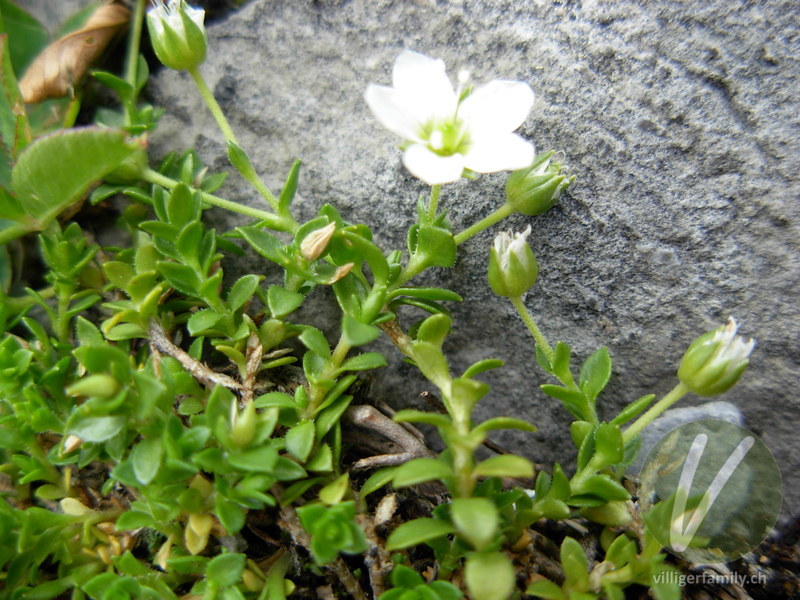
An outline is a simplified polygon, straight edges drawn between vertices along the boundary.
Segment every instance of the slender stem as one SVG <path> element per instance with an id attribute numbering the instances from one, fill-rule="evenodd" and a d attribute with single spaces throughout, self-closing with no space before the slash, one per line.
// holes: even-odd
<path id="1" fill-rule="evenodd" d="M 136 0 L 136 4 L 134 10 L 134 14 L 131 21 L 131 26 L 128 39 L 126 62 L 125 79 L 132 89 L 136 90 L 138 75 L 138 62 L 145 8 L 146 0 Z M 136 105 L 136 95 L 134 94 L 129 99 L 127 109 L 125 112 L 126 124 L 131 125 L 131 117 Z"/>
<path id="2" fill-rule="evenodd" d="M 248 216 L 252 218 L 267 222 L 272 229 L 294 233 L 298 227 L 297 223 L 293 221 L 288 221 L 284 218 L 269 212 L 233 202 L 225 199 L 199 190 L 194 190 L 200 193 L 202 200 L 210 205 Z M 146 181 L 171 189 L 175 188 L 180 182 L 165 176 L 158 172 L 148 168 L 142 174 L 142 178 Z"/>
<path id="3" fill-rule="evenodd" d="M 623 440 L 626 445 L 648 425 L 682 397 L 688 393 L 688 388 L 682 383 L 678 383 L 673 389 L 629 426 L 623 433 Z"/>
<path id="4" fill-rule="evenodd" d="M 436 217 L 436 216 L 441 189 L 441 185 L 432 185 L 428 209 L 428 219 L 432 222 Z"/>
<path id="5" fill-rule="evenodd" d="M 69 103 L 66 110 L 63 122 L 63 128 L 68 129 L 74 126 L 80 111 L 82 95 L 81 93 L 76 93 Z"/>
<path id="6" fill-rule="evenodd" d="M 521 296 L 509 298 L 533 337 L 536 343 L 544 353 L 549 363 L 553 364 L 554 353 L 546 338 L 537 325 L 533 317 L 524 304 Z"/>
<path id="7" fill-rule="evenodd" d="M 485 229 L 493 225 L 513 213 L 514 209 L 509 204 L 505 204 L 489 215 L 456 235 L 455 240 L 456 244 L 460 244 L 464 242 Z"/>
<path id="8" fill-rule="evenodd" d="M 198 67 L 194 67 L 188 71 L 194 81 L 203 100 L 211 112 L 224 136 L 227 141 L 239 145 L 236 137 L 231 127 L 220 106 L 209 88 Z"/>
<path id="9" fill-rule="evenodd" d="M 198 66 L 188 71 L 195 83 L 202 98 L 208 107 L 229 145 L 233 144 L 241 150 L 240 146 L 231 126 L 202 75 Z M 274 211 L 279 212 L 279 202 L 256 172 L 249 158 L 244 154 L 243 158 L 247 158 L 245 164 L 241 164 L 237 161 L 232 163 L 242 175 L 259 193 L 270 205 Z M 285 219 L 287 215 L 282 215 Z"/>

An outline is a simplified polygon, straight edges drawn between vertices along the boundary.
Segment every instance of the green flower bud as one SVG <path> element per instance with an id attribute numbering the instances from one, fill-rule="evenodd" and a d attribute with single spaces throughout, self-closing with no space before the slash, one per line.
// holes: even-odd
<path id="1" fill-rule="evenodd" d="M 231 439 L 232 443 L 239 448 L 247 446 L 253 439 L 255 434 L 257 417 L 254 402 L 248 401 L 240 414 L 236 409 L 236 403 L 232 406 Z"/>
<path id="2" fill-rule="evenodd" d="M 535 282 L 538 275 L 538 265 L 532 250 L 525 240 L 531 231 L 530 225 L 523 233 L 502 232 L 495 237 L 494 244 L 490 251 L 488 277 L 491 288 L 498 295 L 511 298 L 519 297 L 531 288 Z"/>
<path id="3" fill-rule="evenodd" d="M 682 359 L 678 372 L 678 378 L 690 391 L 700 396 L 714 396 L 725 392 L 735 384 L 749 363 L 748 358 L 755 344 L 754 340 L 744 341 L 743 337 L 735 335 L 738 327 L 732 316 L 727 325 L 702 335 L 691 344 Z"/>
<path id="4" fill-rule="evenodd" d="M 66 391 L 70 396 L 82 396 L 103 398 L 108 399 L 115 395 L 120 389 L 119 384 L 115 378 L 106 374 L 95 374 L 83 378 L 77 381 L 67 388 Z"/>
<path id="5" fill-rule="evenodd" d="M 532 165 L 524 169 L 512 172 L 509 176 L 506 183 L 506 195 L 507 201 L 517 212 L 527 215 L 537 215 L 545 212 L 554 206 L 564 190 L 574 181 L 575 177 L 568 177 L 562 173 L 562 165 L 551 161 L 552 151 L 537 155 Z"/>
<path id="6" fill-rule="evenodd" d="M 632 520 L 631 512 L 626 501 L 622 500 L 612 500 L 601 506 L 584 508 L 580 510 L 581 515 L 594 522 L 611 527 L 620 527 L 629 524 Z"/>
<path id="7" fill-rule="evenodd" d="M 179 71 L 192 69 L 203 63 L 206 57 L 207 37 L 204 25 L 204 10 L 187 5 L 183 0 L 168 0 L 166 5 L 163 0 L 154 0 L 154 6 L 148 11 L 147 19 L 152 45 L 157 57 L 165 66 Z"/>

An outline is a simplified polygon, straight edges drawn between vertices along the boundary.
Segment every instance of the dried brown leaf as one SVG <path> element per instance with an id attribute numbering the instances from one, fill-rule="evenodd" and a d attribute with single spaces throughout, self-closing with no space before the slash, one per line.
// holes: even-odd
<path id="1" fill-rule="evenodd" d="M 25 103 L 35 103 L 72 94 L 75 87 L 91 64 L 100 56 L 117 34 L 125 28 L 130 18 L 130 12 L 126 7 L 116 4 L 109 4 L 98 7 L 83 27 L 61 38 L 47 46 L 28 68 L 19 85 Z"/>

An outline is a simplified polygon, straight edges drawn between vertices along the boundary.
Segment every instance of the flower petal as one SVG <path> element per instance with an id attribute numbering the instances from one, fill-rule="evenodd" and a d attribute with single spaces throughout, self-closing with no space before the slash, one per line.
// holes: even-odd
<path id="1" fill-rule="evenodd" d="M 459 115 L 467 124 L 471 131 L 482 132 L 505 133 L 514 131 L 525 121 L 533 105 L 534 95 L 529 85 L 525 82 L 501 80 L 495 80 L 487 84 L 479 87 L 469 96 L 465 99 L 459 108 Z"/>
<path id="2" fill-rule="evenodd" d="M 423 121 L 433 118 L 449 118 L 453 116 L 457 105 L 457 99 L 452 86 L 447 76 L 444 62 L 439 59 L 434 59 L 413 51 L 405 50 L 396 59 L 393 70 L 393 87 L 402 97 L 407 109 L 412 111 L 417 118 Z"/>
<path id="3" fill-rule="evenodd" d="M 404 105 L 402 97 L 392 88 L 370 84 L 367 88 L 365 95 L 365 100 L 375 116 L 381 123 L 385 127 L 406 140 L 419 141 L 418 132 L 423 123 L 415 117 L 414 113 Z"/>
<path id="4" fill-rule="evenodd" d="M 518 170 L 529 166 L 533 163 L 534 155 L 534 146 L 516 134 L 509 133 L 484 136 L 473 139 L 469 150 L 464 157 L 466 167 L 474 171 L 482 173 L 488 173 L 506 170 Z"/>
<path id="5" fill-rule="evenodd" d="M 459 154 L 448 156 L 440 156 L 421 144 L 414 144 L 407 149 L 403 156 L 403 163 L 411 174 L 430 185 L 435 185 L 454 182 L 460 180 L 464 167 L 464 156 Z"/>

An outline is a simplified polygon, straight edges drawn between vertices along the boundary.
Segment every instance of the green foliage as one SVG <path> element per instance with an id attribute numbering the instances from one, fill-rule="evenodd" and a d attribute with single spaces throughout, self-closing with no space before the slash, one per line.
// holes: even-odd
<path id="1" fill-rule="evenodd" d="M 331 562 L 340 551 L 349 554 L 357 554 L 365 551 L 368 546 L 363 532 L 353 521 L 356 511 L 354 501 L 340 502 L 333 506 L 327 506 L 316 504 L 305 505 L 296 510 L 304 529 L 311 535 L 311 548 L 315 561 L 321 565 Z"/>

